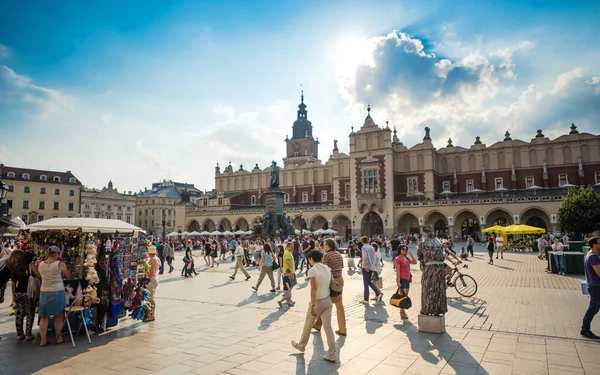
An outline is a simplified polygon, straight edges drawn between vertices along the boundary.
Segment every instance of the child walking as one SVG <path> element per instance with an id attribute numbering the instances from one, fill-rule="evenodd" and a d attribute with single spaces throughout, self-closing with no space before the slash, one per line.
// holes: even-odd
<path id="1" fill-rule="evenodd" d="M 293 307 L 295 303 L 292 299 L 292 291 L 294 284 L 295 276 L 289 268 L 287 268 L 283 277 L 284 291 L 282 299 L 278 303 L 279 307 L 283 307 L 283 303 L 286 303 L 287 307 Z"/>

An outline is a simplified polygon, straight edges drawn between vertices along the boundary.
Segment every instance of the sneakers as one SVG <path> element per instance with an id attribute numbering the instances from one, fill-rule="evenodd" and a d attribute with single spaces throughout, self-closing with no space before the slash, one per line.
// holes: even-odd
<path id="1" fill-rule="evenodd" d="M 248 276 L 246 279 L 247 282 L 251 277 L 252 276 Z"/>
<path id="2" fill-rule="evenodd" d="M 291 302 L 293 303 L 288 303 L 288 307 L 293 307 L 295 304 L 295 302 Z"/>
<path id="3" fill-rule="evenodd" d="M 325 360 L 329 362 L 335 363 L 336 362 L 336 358 L 334 356 L 326 355 L 322 358 Z"/>
<path id="4" fill-rule="evenodd" d="M 376 302 L 381 302 L 383 297 L 383 294 L 381 294 L 377 297 Z"/>
<path id="5" fill-rule="evenodd" d="M 590 331 L 581 331 L 580 334 L 585 337 L 593 340 L 597 340 L 600 339 L 600 337 L 596 335 Z"/>
<path id="6" fill-rule="evenodd" d="M 252 289 L 255 291 L 259 290 L 256 288 L 258 287 L 253 286 L 252 285 Z"/>
<path id="7" fill-rule="evenodd" d="M 232 280 L 235 280 L 235 277 L 234 276 L 230 276 L 228 277 Z"/>
<path id="8" fill-rule="evenodd" d="M 16 341 L 20 341 L 25 340 L 25 335 L 18 335 L 16 339 L 18 340 Z"/>
<path id="9" fill-rule="evenodd" d="M 360 303 L 366 305 L 370 304 L 369 303 L 369 301 L 365 300 L 361 300 Z"/>
<path id="10" fill-rule="evenodd" d="M 26 336 L 25 341 L 31 341 L 35 339 L 35 336 L 31 335 L 27 335 L 29 336 Z"/>
<path id="11" fill-rule="evenodd" d="M 346 337 L 347 335 L 347 333 L 339 331 L 340 330 L 336 330 L 335 332 L 337 335 Z"/>
<path id="12" fill-rule="evenodd" d="M 296 349 L 301 352 L 304 353 L 305 349 L 300 347 L 298 343 L 294 341 L 291 341 L 291 345 Z"/>
<path id="13" fill-rule="evenodd" d="M 283 308 L 283 305 L 281 301 L 279 301 L 277 302 L 280 308 Z"/>

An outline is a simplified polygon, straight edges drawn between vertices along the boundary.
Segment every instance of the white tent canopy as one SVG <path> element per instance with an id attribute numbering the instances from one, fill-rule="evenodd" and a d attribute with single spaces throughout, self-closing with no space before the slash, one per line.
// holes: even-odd
<path id="1" fill-rule="evenodd" d="M 33 232 L 38 231 L 43 231 L 60 230 L 64 229 L 73 231 L 81 229 L 84 233 L 94 233 L 98 232 L 105 233 L 131 233 L 136 232 L 141 233 L 145 233 L 144 230 L 138 227 L 127 223 L 121 220 L 109 219 L 83 218 L 54 218 L 35 223 L 28 226 L 28 229 Z"/>
<path id="2" fill-rule="evenodd" d="M 240 235 L 245 235 L 249 234 L 245 231 L 240 230 L 233 232 L 233 235 L 239 236 Z"/>
<path id="3" fill-rule="evenodd" d="M 194 231 L 188 234 L 191 236 L 200 236 L 201 234 L 200 232 Z"/>
<path id="4" fill-rule="evenodd" d="M 211 234 L 207 231 L 202 231 L 204 232 L 200 232 L 200 235 L 205 236 L 207 236 Z"/>
<path id="5" fill-rule="evenodd" d="M 167 237 L 175 237 L 180 235 L 180 233 L 176 232 L 172 232 L 168 234 Z"/>
<path id="6" fill-rule="evenodd" d="M 222 235 L 226 236 L 230 236 L 234 234 L 234 233 L 228 230 L 227 230 L 223 232 L 222 231 Z"/>
<path id="7" fill-rule="evenodd" d="M 222 234 L 222 232 L 218 231 L 213 231 L 215 232 L 211 232 L 210 235 L 215 236 L 223 235 Z"/>

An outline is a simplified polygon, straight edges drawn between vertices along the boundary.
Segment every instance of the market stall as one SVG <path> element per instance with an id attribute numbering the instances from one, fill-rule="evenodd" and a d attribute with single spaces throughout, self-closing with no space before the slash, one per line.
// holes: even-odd
<path id="1" fill-rule="evenodd" d="M 92 296 L 93 313 L 90 320 L 92 326 L 104 328 L 117 326 L 119 317 L 125 316 L 127 311 L 131 311 L 132 317 L 141 319 L 148 310 L 148 305 L 144 300 L 147 266 L 145 261 L 147 244 L 144 236 L 145 232 L 140 228 L 119 220 L 87 218 L 53 218 L 30 225 L 27 229 L 27 234 L 38 249 L 45 250 L 51 245 L 56 245 L 63 249 L 61 260 L 67 265 L 72 279 L 64 281 L 67 295 L 71 300 L 83 294 L 88 294 Z"/>

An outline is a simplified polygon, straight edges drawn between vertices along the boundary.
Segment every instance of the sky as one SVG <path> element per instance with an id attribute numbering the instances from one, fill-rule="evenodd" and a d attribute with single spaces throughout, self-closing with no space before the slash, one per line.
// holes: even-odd
<path id="1" fill-rule="evenodd" d="M 117 189 L 137 191 L 165 178 L 191 183 L 204 190 L 214 189 L 214 169 L 217 163 L 251 170 L 257 162 L 261 169 L 285 156 L 285 137 L 290 133 L 303 88 L 314 135 L 321 143 L 318 156 L 326 163 L 336 138 L 341 152 L 348 152 L 348 134 L 363 124 L 368 104 L 376 124 L 396 128 L 401 142 L 409 148 L 422 141 L 425 126 L 430 127 L 435 148 L 444 148 L 451 137 L 454 145 L 469 147 L 477 135 L 488 146 L 503 139 L 504 132 L 528 142 L 540 128 L 550 140 L 567 133 L 571 122 L 582 132 L 600 134 L 600 3 L 592 1 L 368 1 L 172 1 L 145 0 L 89 2 L 28 0 L 0 2 L 0 162 L 11 166 L 64 171 L 69 170 L 88 187 L 101 188 L 111 179 Z"/>

